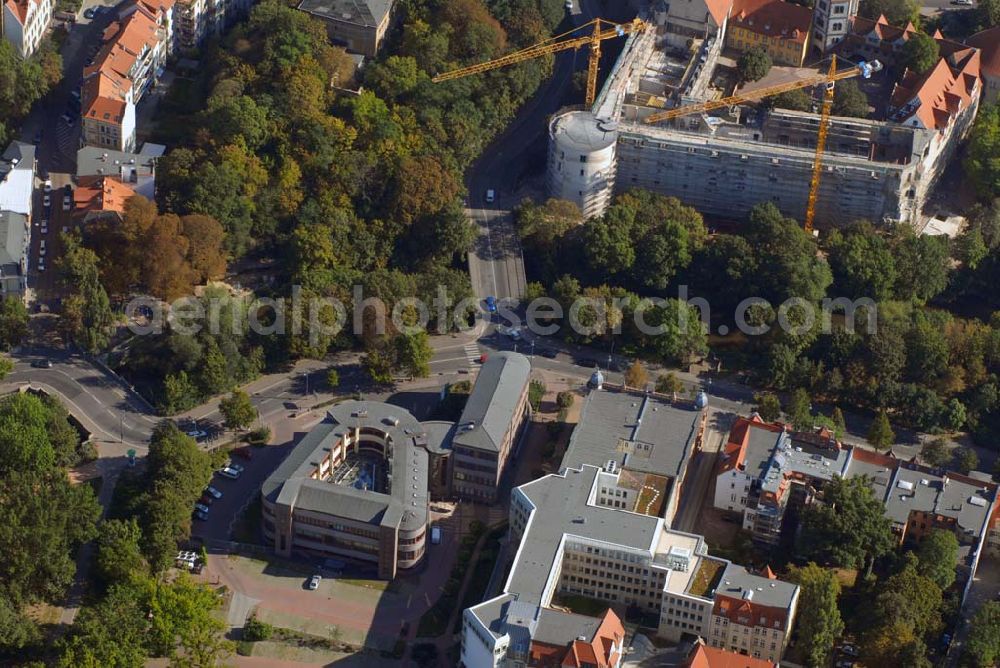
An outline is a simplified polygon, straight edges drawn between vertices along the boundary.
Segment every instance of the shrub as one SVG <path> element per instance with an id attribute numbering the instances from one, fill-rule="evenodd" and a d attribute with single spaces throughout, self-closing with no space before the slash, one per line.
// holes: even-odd
<path id="1" fill-rule="evenodd" d="M 258 619 L 255 612 L 246 621 L 243 628 L 242 639 L 251 642 L 267 640 L 273 635 L 274 630 L 273 626 Z"/>
<path id="2" fill-rule="evenodd" d="M 570 407 L 573 405 L 575 397 L 573 393 L 569 391 L 562 391 L 557 394 L 556 402 L 559 407 L 565 409 Z"/>

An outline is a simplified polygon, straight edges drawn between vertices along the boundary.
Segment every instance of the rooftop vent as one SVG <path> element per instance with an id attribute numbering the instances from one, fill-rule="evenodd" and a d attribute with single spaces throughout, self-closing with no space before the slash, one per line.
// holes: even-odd
<path id="1" fill-rule="evenodd" d="M 975 496 L 970 496 L 968 500 L 969 503 L 978 507 L 986 507 L 987 503 L 985 499 Z"/>
<path id="2" fill-rule="evenodd" d="M 754 594 L 753 590 L 747 590 L 743 592 L 742 598 L 743 600 L 747 600 L 749 601 L 753 599 L 753 594 Z"/>
<path id="3" fill-rule="evenodd" d="M 904 480 L 899 480 L 896 487 L 909 491 L 914 491 L 914 486 L 912 482 Z"/>

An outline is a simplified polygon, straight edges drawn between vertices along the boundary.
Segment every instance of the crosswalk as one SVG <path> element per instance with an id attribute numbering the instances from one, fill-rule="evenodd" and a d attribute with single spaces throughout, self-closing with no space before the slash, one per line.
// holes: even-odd
<path id="1" fill-rule="evenodd" d="M 464 345 L 463 349 L 470 364 L 475 364 L 479 362 L 481 355 L 478 345 L 475 342 L 471 342 Z"/>

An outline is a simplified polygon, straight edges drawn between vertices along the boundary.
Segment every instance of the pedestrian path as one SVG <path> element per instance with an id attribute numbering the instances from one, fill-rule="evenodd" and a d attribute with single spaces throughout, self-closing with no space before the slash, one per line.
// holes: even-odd
<path id="1" fill-rule="evenodd" d="M 474 342 L 471 342 L 464 345 L 463 349 L 470 364 L 470 365 L 474 365 L 478 363 L 482 354 L 478 345 Z"/>

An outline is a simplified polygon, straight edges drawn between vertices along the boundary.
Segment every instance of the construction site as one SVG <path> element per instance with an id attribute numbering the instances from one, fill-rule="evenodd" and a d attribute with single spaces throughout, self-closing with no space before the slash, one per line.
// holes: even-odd
<path id="1" fill-rule="evenodd" d="M 918 75 L 893 62 L 900 43 L 916 30 L 849 15 L 828 25 L 842 31 L 843 19 L 848 21 L 847 35 L 838 35 L 831 53 L 812 48 L 811 66 L 775 65 L 762 80 L 741 86 L 736 65 L 739 51 L 725 33 L 738 17 L 743 27 L 752 31 L 755 7 L 741 10 L 739 1 L 698 3 L 707 9 L 702 24 L 693 27 L 671 16 L 672 7 L 661 3 L 640 13 L 646 28 L 631 31 L 621 53 L 592 105 L 565 110 L 550 119 L 547 185 L 550 195 L 576 202 L 588 217 L 602 214 L 613 194 L 637 187 L 677 198 L 715 220 L 740 220 L 758 203 L 771 200 L 784 214 L 819 228 L 841 226 L 862 218 L 878 223 L 905 223 L 920 228 L 927 197 L 974 120 L 981 88 L 978 50 L 935 35 L 941 58 L 930 71 Z M 868 118 L 823 115 L 824 86 L 814 84 L 824 74 L 834 52 L 843 68 L 880 60 L 873 74 L 865 70 L 861 89 L 869 99 Z M 800 89 L 813 98 L 812 112 L 780 109 L 760 91 Z M 797 28 L 779 29 L 784 41 L 810 39 L 809 25 L 803 33 Z M 830 14 L 856 12 L 856 4 L 845 0 L 841 9 L 833 2 Z M 782 0 L 767 3 L 769 16 L 780 15 Z M 817 16 L 812 37 L 819 39 L 824 16 Z M 815 192 L 814 215 L 806 216 L 811 190 Z M 817 150 L 821 125 L 825 125 L 824 144 Z M 761 22 L 760 29 L 774 32 L 777 27 Z"/>

